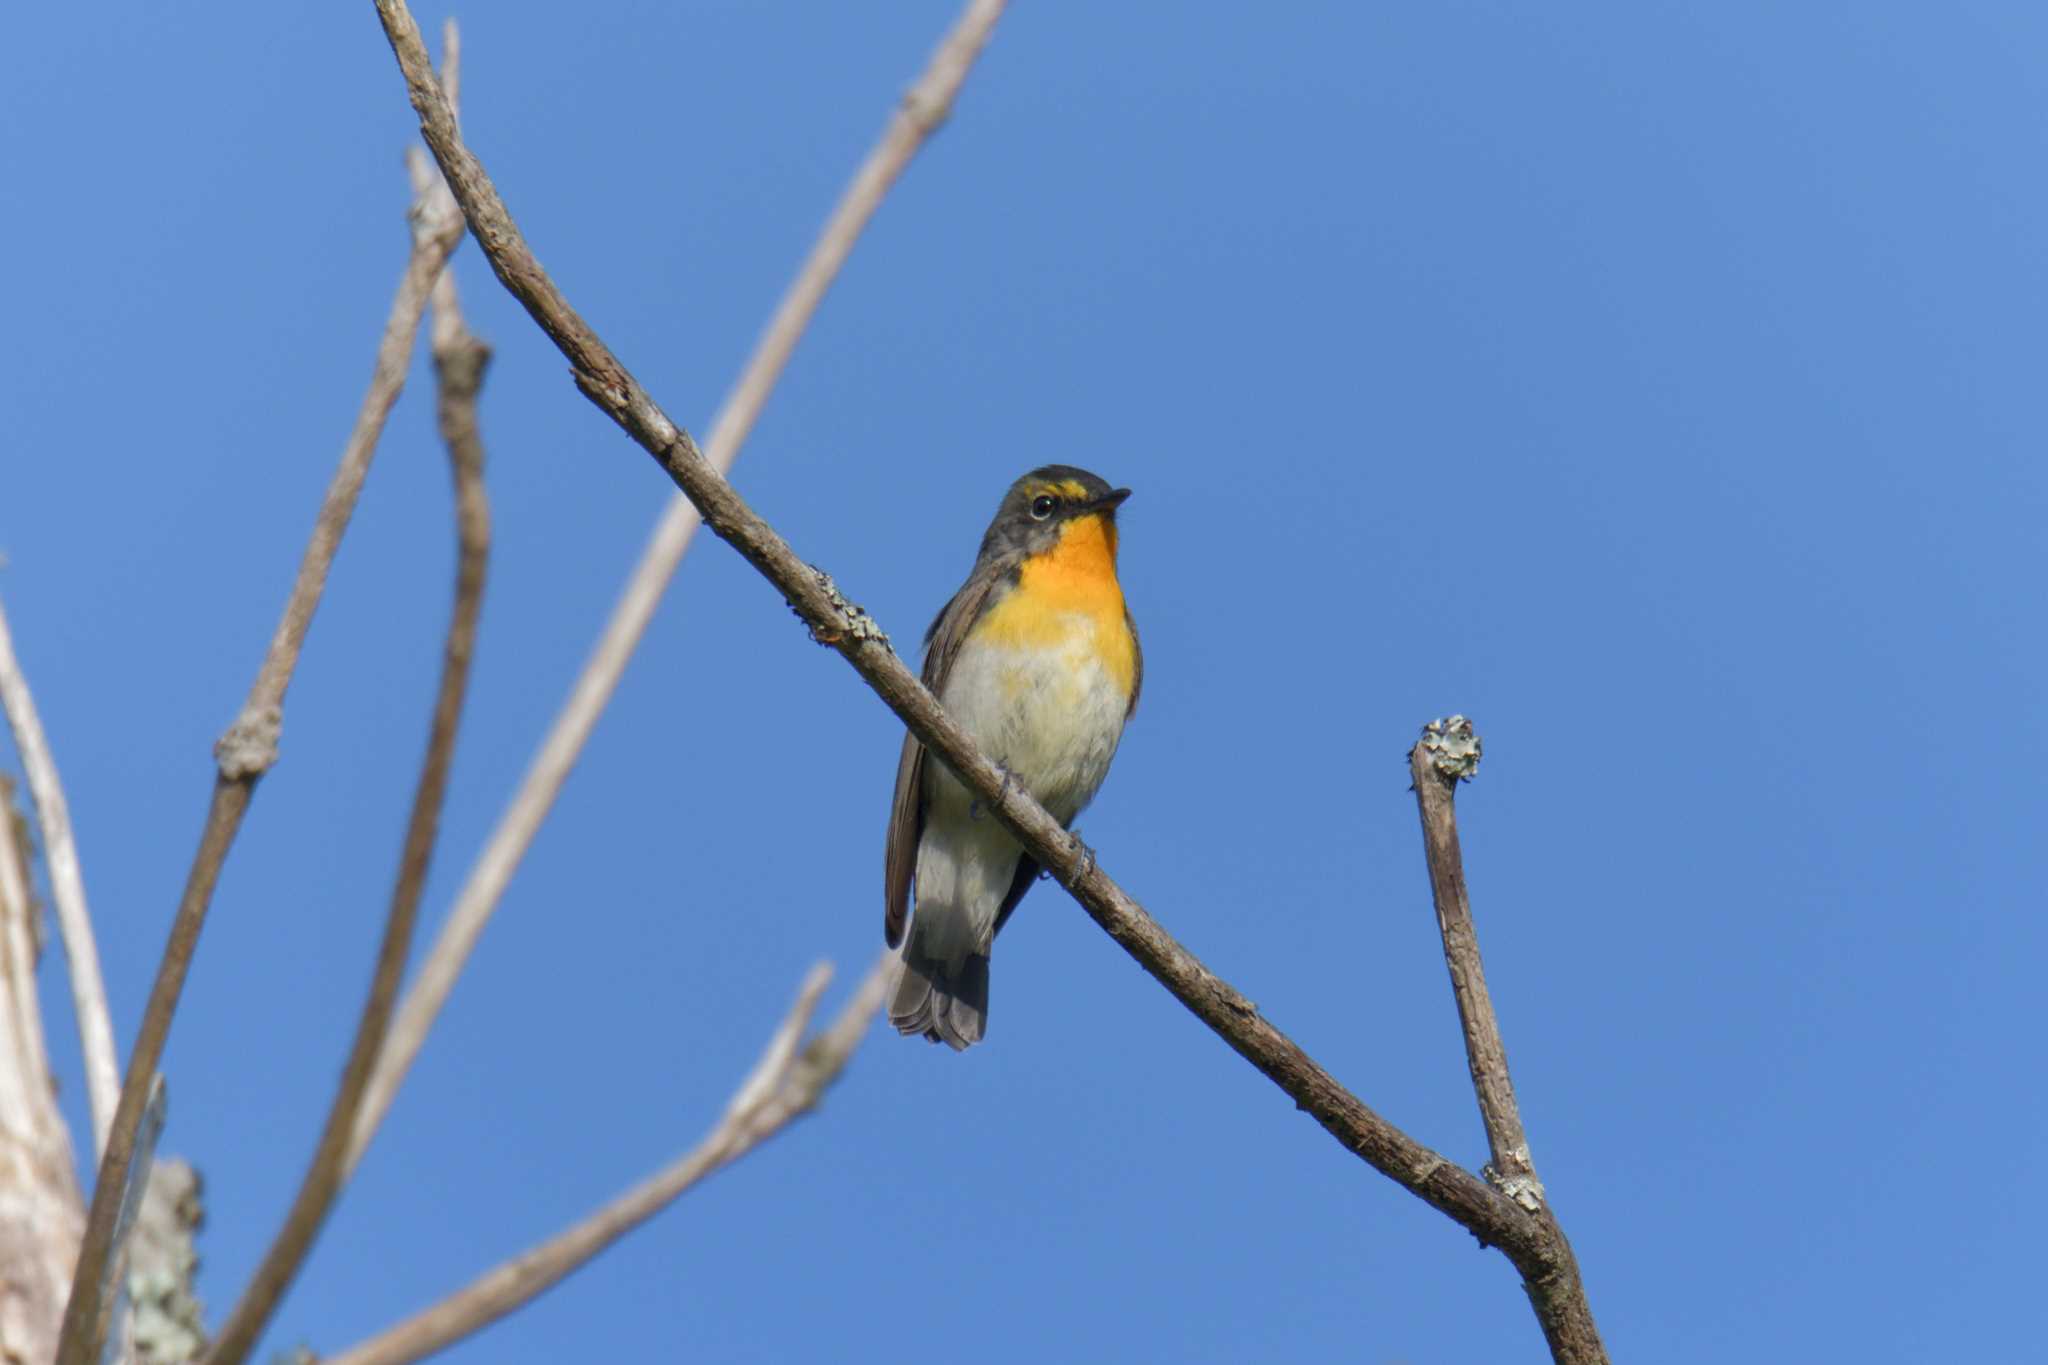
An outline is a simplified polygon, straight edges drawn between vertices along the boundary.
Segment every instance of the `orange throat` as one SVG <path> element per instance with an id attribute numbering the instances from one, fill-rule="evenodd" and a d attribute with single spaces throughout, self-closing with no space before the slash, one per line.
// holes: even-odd
<path id="1" fill-rule="evenodd" d="M 1120 613 L 1123 603 L 1116 573 L 1116 530 L 1100 513 L 1069 520 L 1061 529 L 1061 537 L 1050 551 L 1026 559 L 1020 567 L 1020 585 L 1033 594 L 1046 594 L 1045 605 L 1050 609 L 1092 613 L 1111 605 Z"/>
<path id="2" fill-rule="evenodd" d="M 1125 601 L 1116 574 L 1117 533 L 1113 522 L 1101 514 L 1077 517 L 1064 525 L 1060 539 L 1050 551 L 1026 559 L 1020 566 L 1018 586 L 997 609 L 989 624 L 1018 644 L 1045 646 L 1072 631 L 1077 616 L 1092 626 L 1093 644 L 1102 665 L 1127 696 L 1135 683 L 1136 646 L 1127 621 Z"/>

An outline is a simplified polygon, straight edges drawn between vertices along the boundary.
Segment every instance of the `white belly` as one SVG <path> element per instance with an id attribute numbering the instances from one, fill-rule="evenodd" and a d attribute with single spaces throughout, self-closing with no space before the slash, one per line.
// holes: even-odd
<path id="1" fill-rule="evenodd" d="M 1129 698 L 1097 661 L 1090 636 L 1092 622 L 1080 616 L 1064 649 L 1027 651 L 965 642 L 955 660 L 940 700 L 983 750 L 1062 823 L 1070 823 L 1092 798 L 1106 774 L 1121 735 Z M 955 964 L 966 952 L 987 953 L 993 937 L 995 916 L 1012 880 L 1021 848 L 939 759 L 929 757 L 924 768 L 926 818 L 915 875 L 921 951 Z"/>
<path id="2" fill-rule="evenodd" d="M 1099 662 L 1090 618 L 1078 616 L 1063 648 L 1021 650 L 966 641 L 955 659 L 941 701 L 991 758 L 1008 769 L 1017 782 L 1064 824 L 1072 820 L 1090 801 L 1106 775 L 1121 735 L 1129 699 Z M 939 762 L 926 765 L 957 789 L 957 779 Z"/>

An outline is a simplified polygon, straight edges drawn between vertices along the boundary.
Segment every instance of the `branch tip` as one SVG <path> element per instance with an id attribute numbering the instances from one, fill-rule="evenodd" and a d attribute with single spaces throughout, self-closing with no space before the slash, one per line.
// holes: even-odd
<path id="1" fill-rule="evenodd" d="M 1471 780 L 1476 774 L 1482 754 L 1482 743 L 1470 720 L 1461 714 L 1428 722 L 1423 728 L 1420 746 L 1429 753 L 1431 763 L 1437 773 L 1450 782 Z"/>

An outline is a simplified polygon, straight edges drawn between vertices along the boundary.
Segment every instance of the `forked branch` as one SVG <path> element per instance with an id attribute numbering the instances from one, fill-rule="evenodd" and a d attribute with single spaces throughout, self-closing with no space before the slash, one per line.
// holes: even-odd
<path id="1" fill-rule="evenodd" d="M 349 1175 L 347 1154 L 373 1070 L 386 1037 L 410 947 L 439 825 L 474 653 L 490 546 L 490 518 L 483 477 L 484 455 L 477 420 L 477 401 L 490 351 L 462 325 L 451 284 L 438 291 L 434 354 L 438 383 L 437 418 L 453 472 L 457 561 L 454 607 L 447 630 L 426 755 L 419 774 L 379 954 L 346 1066 L 307 1172 L 281 1229 L 203 1360 L 204 1365 L 241 1365 L 296 1274 Z M 416 198 L 415 231 L 426 238 L 461 232 L 461 219 L 424 184 Z"/>
<path id="2" fill-rule="evenodd" d="M 1462 866 L 1454 803 L 1457 784 L 1475 775 L 1481 754 L 1481 743 L 1469 720 L 1456 716 L 1429 724 L 1409 756 L 1434 904 L 1468 1057 L 1469 1068 L 1492 1158 L 1484 1174 L 1492 1184 L 1526 1211 L 1549 1249 L 1547 1273 L 1525 1276 L 1525 1289 L 1557 1361 L 1603 1362 L 1607 1359 L 1573 1254 L 1536 1175 L 1508 1070 L 1504 1046 L 1486 982 Z"/>
<path id="3" fill-rule="evenodd" d="M 564 354 L 582 391 L 657 460 L 712 528 L 780 589 L 818 641 L 837 650 L 931 752 L 939 756 L 1116 941 L 1183 1003 L 1354 1153 L 1509 1256 L 1535 1294 L 1577 1276 L 1559 1239 L 1512 1201 L 1396 1128 L 1353 1096 L 1258 1012 L 1256 1006 L 1190 955 L 1102 870 L 1092 855 L 1033 800 L 1008 782 L 912 675 L 871 619 L 841 595 L 828 576 L 805 563 L 739 496 L 572 308 L 535 259 L 481 165 L 465 146 L 436 84 L 419 31 L 402 0 L 375 0 L 426 139 L 499 278 Z"/>
<path id="4" fill-rule="evenodd" d="M 1471 1076 L 1493 1158 L 1486 1174 L 1501 1191 L 1532 1211 L 1542 1204 L 1543 1190 L 1535 1176 L 1479 951 L 1463 871 L 1454 807 L 1456 784 L 1475 775 L 1481 752 L 1480 740 L 1465 717 L 1456 716 L 1426 725 L 1423 738 L 1410 752 L 1411 773 L 1422 827 L 1426 859 L 1446 961 L 1461 1022 Z"/>
<path id="5" fill-rule="evenodd" d="M 504 1317 L 542 1294 L 711 1174 L 736 1161 L 812 1109 L 842 1071 L 865 1034 L 890 979 L 893 955 L 886 955 L 872 969 L 831 1026 L 806 1040 L 810 1017 L 831 973 L 823 963 L 813 968 L 790 1011 L 747 1080 L 738 1088 L 719 1124 L 690 1152 L 564 1232 L 491 1270 L 460 1291 L 370 1339 L 324 1359 L 326 1365 L 408 1365 Z"/>
<path id="6" fill-rule="evenodd" d="M 243 708 L 216 747 L 217 774 L 199 842 L 146 1005 L 100 1164 L 60 1339 L 56 1365 L 88 1365 L 99 1356 L 101 1287 L 121 1198 L 135 1153 L 136 1133 L 218 879 L 261 776 L 276 761 L 284 698 L 342 537 L 352 517 L 386 419 L 401 390 L 416 333 L 433 282 L 461 238 L 461 223 L 452 223 L 430 234 L 417 234 L 377 351 L 370 385 L 323 501 L 280 622 Z"/>

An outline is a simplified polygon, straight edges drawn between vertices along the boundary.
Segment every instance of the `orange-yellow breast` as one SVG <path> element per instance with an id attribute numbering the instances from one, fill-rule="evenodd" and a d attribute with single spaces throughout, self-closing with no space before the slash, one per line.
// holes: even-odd
<path id="1" fill-rule="evenodd" d="M 1054 649 L 1072 646 L 1077 628 L 1089 629 L 1100 664 L 1127 699 L 1136 678 L 1136 644 L 1129 627 L 1124 598 L 1116 574 L 1116 527 L 1102 515 L 1088 515 L 1068 521 L 1054 549 L 1023 561 L 1016 587 L 991 608 L 975 634 L 989 643 L 1022 649 Z"/>

